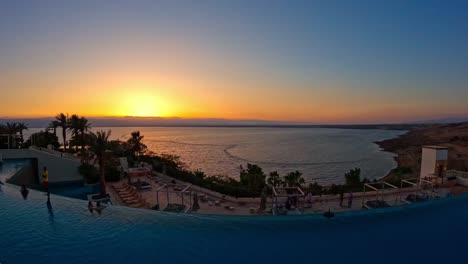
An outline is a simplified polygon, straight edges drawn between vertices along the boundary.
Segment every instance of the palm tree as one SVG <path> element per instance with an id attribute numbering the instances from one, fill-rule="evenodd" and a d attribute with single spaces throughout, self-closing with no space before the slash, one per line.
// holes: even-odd
<path id="1" fill-rule="evenodd" d="M 131 137 L 127 142 L 129 146 L 129 150 L 130 150 L 132 155 L 134 158 L 142 154 L 146 151 L 147 147 L 146 145 L 142 143 L 142 138 L 143 140 L 144 136 L 141 136 L 139 131 L 135 131 L 131 133 Z"/>
<path id="2" fill-rule="evenodd" d="M 105 178 L 105 174 L 104 169 L 106 157 L 106 153 L 109 148 L 109 139 L 111 132 L 110 130 L 106 132 L 102 130 L 95 133 L 91 132 L 90 137 L 90 148 L 98 160 L 100 173 L 101 195 L 106 195 Z"/>
<path id="3" fill-rule="evenodd" d="M 68 124 L 68 114 L 66 115 L 63 113 L 59 113 L 61 114 L 57 114 L 55 118 L 58 123 L 58 127 L 59 125 L 62 129 L 62 131 L 63 141 L 64 151 L 66 151 L 67 147 L 66 139 L 66 135 Z"/>
<path id="4" fill-rule="evenodd" d="M 68 120 L 68 126 L 67 130 L 71 132 L 72 136 L 72 140 L 70 140 L 69 145 L 70 148 L 73 144 L 75 147 L 75 151 L 78 144 L 78 136 L 80 132 L 78 127 L 80 118 L 75 114 L 73 114 Z"/>
<path id="5" fill-rule="evenodd" d="M 7 122 L 6 125 L 6 130 L 8 135 L 9 141 L 8 149 L 9 148 L 16 148 L 16 144 L 15 143 L 16 139 L 16 135 L 18 131 L 18 123 L 16 122 L 11 122 L 13 123 Z"/>
<path id="6" fill-rule="evenodd" d="M 244 169 L 241 165 L 240 177 L 240 181 L 242 185 L 246 186 L 252 191 L 256 191 L 260 192 L 263 188 L 265 184 L 265 180 L 266 176 L 263 171 L 262 168 L 255 164 L 253 164 L 247 163 L 247 169 Z"/>
<path id="7" fill-rule="evenodd" d="M 81 157 L 82 163 L 84 158 L 85 153 L 85 149 L 86 143 L 85 136 L 91 127 L 90 123 L 87 121 L 89 120 L 84 117 L 80 117 L 77 123 L 77 127 L 76 127 L 79 132 L 80 136 L 81 152 Z"/>
<path id="8" fill-rule="evenodd" d="M 4 124 L 0 123 L 0 145 L 2 145 L 6 144 L 5 140 L 2 134 L 6 134 L 6 126 Z"/>
<path id="9" fill-rule="evenodd" d="M 56 128 L 60 126 L 60 124 L 57 120 L 53 120 L 55 121 L 51 121 L 49 124 L 49 127 L 47 128 L 53 128 L 54 134 L 56 137 Z"/>
<path id="10" fill-rule="evenodd" d="M 270 185 L 272 187 L 278 187 L 282 185 L 283 185 L 283 181 L 279 175 L 277 171 L 272 171 L 274 172 L 270 172 L 269 178 L 267 180 L 268 185 Z"/>
<path id="11" fill-rule="evenodd" d="M 17 123 L 17 128 L 20 134 L 21 143 L 25 142 L 24 141 L 23 132 L 23 130 L 28 130 L 28 128 L 24 122 L 21 122 Z"/>
<path id="12" fill-rule="evenodd" d="M 286 185 L 288 187 L 299 187 L 304 184 L 305 184 L 305 181 L 303 177 L 302 179 L 302 173 L 298 171 L 294 171 L 296 172 L 291 172 L 284 176 L 284 185 Z"/>

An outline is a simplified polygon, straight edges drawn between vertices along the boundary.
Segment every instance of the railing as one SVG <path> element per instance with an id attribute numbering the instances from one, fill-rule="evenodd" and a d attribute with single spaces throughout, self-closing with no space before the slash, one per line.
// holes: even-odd
<path id="1" fill-rule="evenodd" d="M 37 151 L 39 151 L 43 152 L 59 157 L 74 160 L 79 160 L 77 157 L 71 154 L 62 152 L 49 149 L 45 148 L 37 147 L 34 146 L 30 148 Z"/>
<path id="2" fill-rule="evenodd" d="M 468 180 L 468 172 L 463 171 L 451 170 L 447 170 L 446 172 L 446 176 L 449 177 L 460 177 L 467 178 Z"/>

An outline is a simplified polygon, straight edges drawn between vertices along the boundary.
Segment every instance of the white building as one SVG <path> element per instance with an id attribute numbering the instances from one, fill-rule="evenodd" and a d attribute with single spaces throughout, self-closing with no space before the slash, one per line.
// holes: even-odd
<path id="1" fill-rule="evenodd" d="M 433 178 L 437 179 L 437 182 L 443 182 L 443 177 L 445 177 L 445 173 L 447 169 L 448 151 L 448 147 L 436 146 L 423 146 L 422 151 L 421 169 L 420 174 L 420 178 Z"/>

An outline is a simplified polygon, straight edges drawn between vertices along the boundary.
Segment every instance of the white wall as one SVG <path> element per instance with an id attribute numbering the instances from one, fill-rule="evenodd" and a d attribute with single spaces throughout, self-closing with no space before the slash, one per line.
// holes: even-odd
<path id="1" fill-rule="evenodd" d="M 422 156 L 421 165 L 420 178 L 423 178 L 427 176 L 432 176 L 429 174 L 433 174 L 435 169 L 435 165 L 436 161 L 437 153 L 435 149 L 427 148 L 422 148 Z"/>
<path id="2" fill-rule="evenodd" d="M 73 159 L 65 158 L 42 151 L 31 149 L 0 149 L 0 154 L 2 154 L 4 160 L 7 159 L 32 158 L 36 158 L 38 162 L 39 169 L 38 167 L 39 174 L 41 174 L 44 166 L 47 166 L 49 173 L 49 182 L 52 183 L 83 180 L 83 177 L 79 174 L 78 169 L 80 162 L 78 159 Z M 40 176 L 40 180 L 42 180 Z"/>

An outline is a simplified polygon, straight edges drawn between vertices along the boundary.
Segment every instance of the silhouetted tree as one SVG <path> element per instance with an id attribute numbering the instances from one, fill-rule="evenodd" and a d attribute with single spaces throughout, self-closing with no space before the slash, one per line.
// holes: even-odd
<path id="1" fill-rule="evenodd" d="M 18 127 L 18 123 L 16 122 L 7 122 L 6 125 L 6 132 L 8 135 L 9 143 L 8 148 L 16 148 L 16 134 L 19 132 Z"/>
<path id="2" fill-rule="evenodd" d="M 101 195 L 106 195 L 105 178 L 105 169 L 106 155 L 106 151 L 109 150 L 109 139 L 111 132 L 110 130 L 106 132 L 101 130 L 90 134 L 90 149 L 94 154 L 99 164 L 100 177 L 101 191 Z"/>
<path id="3" fill-rule="evenodd" d="M 68 124 L 67 131 L 71 132 L 71 138 L 69 142 L 69 148 L 72 148 L 70 147 L 75 146 L 75 151 L 79 143 L 79 130 L 78 126 L 79 120 L 80 119 L 78 115 L 74 114 L 67 120 Z"/>
<path id="4" fill-rule="evenodd" d="M 17 129 L 20 134 L 20 142 L 23 143 L 24 141 L 23 132 L 24 130 L 28 130 L 28 128 L 24 122 L 18 122 L 17 125 Z"/>
<path id="5" fill-rule="evenodd" d="M 242 185 L 247 186 L 249 190 L 256 192 L 260 192 L 263 188 L 265 185 L 265 180 L 266 176 L 263 171 L 262 168 L 257 165 L 248 163 L 247 166 L 247 170 L 245 170 L 241 165 L 240 170 L 240 181 Z"/>
<path id="6" fill-rule="evenodd" d="M 280 176 L 277 171 L 273 171 L 272 173 L 271 171 L 267 180 L 268 185 L 270 185 L 272 187 L 278 187 L 283 185 L 283 181 L 281 177 Z"/>
<path id="7" fill-rule="evenodd" d="M 360 168 L 354 168 L 356 169 L 351 169 L 349 172 L 345 173 L 345 177 L 346 185 L 351 187 L 355 187 L 360 185 L 361 184 L 361 180 L 360 175 L 361 172 Z"/>
<path id="8" fill-rule="evenodd" d="M 67 149 L 66 132 L 67 132 L 68 124 L 68 114 L 66 115 L 63 113 L 59 113 L 61 114 L 57 114 L 55 118 L 59 125 L 62 129 L 62 133 L 64 150 L 65 152 Z"/>
<path id="9" fill-rule="evenodd" d="M 284 176 L 284 185 L 288 187 L 299 187 L 305 183 L 305 181 L 303 177 L 302 178 L 302 173 L 298 171 L 294 171 L 296 172 L 291 172 Z"/>
<path id="10" fill-rule="evenodd" d="M 135 131 L 131 133 L 131 137 L 127 142 L 129 149 L 133 158 L 135 158 L 141 155 L 146 152 L 147 147 L 142 141 L 144 137 L 145 136 L 140 135 L 140 133 L 139 131 Z"/>

